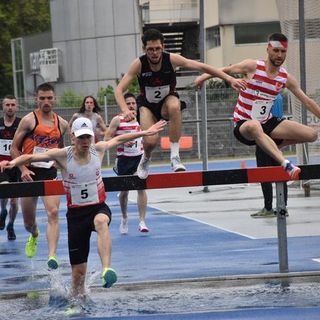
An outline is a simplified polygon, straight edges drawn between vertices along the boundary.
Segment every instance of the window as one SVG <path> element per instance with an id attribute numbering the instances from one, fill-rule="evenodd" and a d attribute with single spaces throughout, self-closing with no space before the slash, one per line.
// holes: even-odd
<path id="1" fill-rule="evenodd" d="M 22 98 L 25 96 L 24 79 L 24 75 L 23 54 L 23 48 L 22 39 L 19 38 L 11 40 L 12 56 L 13 69 L 14 87 L 14 95 L 17 97 Z"/>
<path id="2" fill-rule="evenodd" d="M 263 43 L 267 42 L 268 36 L 272 33 L 281 32 L 280 23 L 276 21 L 274 22 L 252 23 L 238 24 L 234 25 L 235 39 L 235 44 L 240 44 L 259 43 Z"/>
<path id="3" fill-rule="evenodd" d="M 206 29 L 206 49 L 208 50 L 213 48 L 218 47 L 221 45 L 220 34 L 220 30 L 219 26 L 215 26 Z"/>

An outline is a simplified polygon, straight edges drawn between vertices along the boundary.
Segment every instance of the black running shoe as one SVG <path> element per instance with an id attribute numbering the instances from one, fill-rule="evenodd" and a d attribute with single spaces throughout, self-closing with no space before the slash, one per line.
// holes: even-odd
<path id="1" fill-rule="evenodd" d="M 16 236 L 15 232 L 13 228 L 7 228 L 7 236 L 8 240 L 16 240 Z"/>

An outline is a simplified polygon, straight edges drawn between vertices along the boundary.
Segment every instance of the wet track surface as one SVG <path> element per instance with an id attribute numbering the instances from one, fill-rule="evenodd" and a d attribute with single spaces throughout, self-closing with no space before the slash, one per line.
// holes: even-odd
<path id="1" fill-rule="evenodd" d="M 245 185 L 229 189 L 224 186 L 206 195 L 196 190 L 166 190 L 149 192 L 149 204 L 147 222 L 150 229 L 150 234 L 140 234 L 137 229 L 138 223 L 135 203 L 129 203 L 129 234 L 125 236 L 119 234 L 120 212 L 116 193 L 110 193 L 108 199 L 113 215 L 111 230 L 113 241 L 112 266 L 118 271 L 119 283 L 109 290 L 100 289 L 100 262 L 96 252 L 95 235 L 92 236 L 92 245 L 88 268 L 88 301 L 69 301 L 68 290 L 70 283 L 70 269 L 66 242 L 65 203 L 63 198 L 61 209 L 61 231 L 58 254 L 61 264 L 58 271 L 49 272 L 46 268 L 46 258 L 47 252 L 45 236 L 46 216 L 40 200 L 37 216 L 41 234 L 39 239 L 37 256 L 33 259 L 25 258 L 24 245 L 28 235 L 24 230 L 20 213 L 16 222 L 17 241 L 7 242 L 5 230 L 0 233 L 0 320 L 45 319 L 66 319 L 65 311 L 71 305 L 76 307 L 73 319 L 188 319 L 282 319 L 320 319 L 319 231 L 320 226 L 317 216 L 318 198 L 312 198 L 306 203 L 293 192 L 288 222 L 289 264 L 291 273 L 280 277 L 278 263 L 277 240 L 275 234 L 275 219 L 252 220 L 247 212 L 262 204 L 260 188 Z M 237 197 L 246 200 L 236 202 Z M 314 227 L 315 231 L 309 230 L 309 226 Z"/>

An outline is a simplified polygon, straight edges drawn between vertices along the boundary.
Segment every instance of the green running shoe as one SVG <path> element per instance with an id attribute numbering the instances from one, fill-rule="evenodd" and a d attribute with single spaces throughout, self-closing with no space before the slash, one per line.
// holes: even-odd
<path id="1" fill-rule="evenodd" d="M 275 214 L 273 210 L 274 209 L 268 210 L 264 208 L 259 211 L 253 214 L 251 214 L 251 217 L 254 218 L 273 218 L 277 216 Z"/>
<path id="2" fill-rule="evenodd" d="M 49 256 L 47 263 L 49 269 L 55 270 L 56 269 L 59 267 L 59 264 L 57 259 L 56 256 Z"/>
<path id="3" fill-rule="evenodd" d="M 39 234 L 38 232 L 38 235 L 35 237 L 32 236 L 34 235 L 30 235 L 26 244 L 25 249 L 25 253 L 27 257 L 31 258 L 35 256 L 37 252 L 37 241 Z"/>
<path id="4" fill-rule="evenodd" d="M 103 271 L 101 276 L 102 280 L 102 286 L 105 288 L 110 288 L 117 280 L 117 275 L 114 269 L 110 268 L 105 268 Z"/>

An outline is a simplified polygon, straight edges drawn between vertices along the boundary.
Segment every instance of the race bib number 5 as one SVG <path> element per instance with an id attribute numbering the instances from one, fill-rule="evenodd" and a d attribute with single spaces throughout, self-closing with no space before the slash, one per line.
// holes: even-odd
<path id="1" fill-rule="evenodd" d="M 259 121 L 263 121 L 263 120 L 267 119 L 270 113 L 271 107 L 272 109 L 273 101 L 271 100 L 256 100 L 253 102 L 252 111 L 252 118 L 253 118 Z"/>
<path id="2" fill-rule="evenodd" d="M 71 185 L 71 200 L 73 205 L 78 205 L 89 204 L 98 203 L 98 192 L 97 185 L 96 181 L 91 181 L 93 182 L 79 184 Z"/>
<path id="3" fill-rule="evenodd" d="M 152 87 L 147 87 L 145 88 L 146 96 L 147 101 L 153 103 L 157 103 L 164 99 L 170 92 L 170 86 L 168 85 L 164 85 L 166 86 Z"/>

